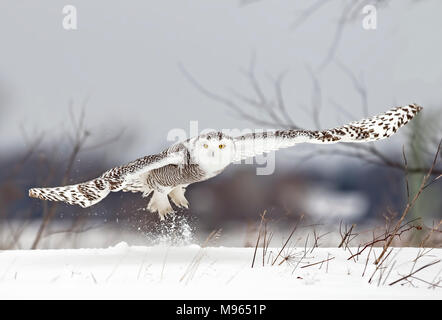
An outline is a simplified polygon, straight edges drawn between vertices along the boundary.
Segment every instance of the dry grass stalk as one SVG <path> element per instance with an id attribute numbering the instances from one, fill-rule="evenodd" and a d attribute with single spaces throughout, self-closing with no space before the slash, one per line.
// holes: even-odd
<path id="1" fill-rule="evenodd" d="M 428 241 L 430 239 L 434 232 L 440 232 L 439 229 L 442 224 L 442 220 L 440 220 L 438 224 L 435 227 L 433 221 L 433 226 L 430 230 L 430 231 L 422 240 L 420 244 L 420 247 L 423 248 Z"/>
<path id="2" fill-rule="evenodd" d="M 270 232 L 268 236 L 267 235 L 267 221 L 265 221 L 264 228 L 263 248 L 262 254 L 263 252 L 262 261 L 263 267 L 265 264 L 265 258 L 267 254 L 269 245 L 272 239 L 273 239 L 274 233 L 273 231 Z M 269 260 L 268 258 L 267 260 Z"/>
<path id="3" fill-rule="evenodd" d="M 300 221 L 303 219 L 304 215 L 304 213 L 298 220 L 295 225 L 286 241 L 283 246 L 278 253 L 275 259 L 273 260 L 272 265 L 273 266 L 277 260 L 288 243 L 292 237 L 298 226 Z"/>
<path id="4" fill-rule="evenodd" d="M 370 249 L 368 253 L 364 268 L 362 275 L 362 277 L 364 277 L 368 263 L 369 259 L 373 246 L 372 244 L 370 247 Z"/>
<path id="5" fill-rule="evenodd" d="M 332 258 L 328 258 L 318 262 L 310 264 L 303 266 L 301 266 L 301 268 L 305 268 L 316 265 L 321 264 L 325 262 L 327 262 L 331 260 L 335 259 L 335 257 L 330 257 Z"/>
<path id="6" fill-rule="evenodd" d="M 393 249 L 392 247 L 385 257 L 381 262 L 377 264 L 375 269 L 373 273 L 368 282 L 371 283 L 372 280 L 375 274 L 376 274 L 378 270 L 382 270 L 386 268 L 382 266 L 387 259 L 390 254 L 392 253 Z M 382 273 L 379 278 L 380 280 L 382 277 Z"/>
<path id="7" fill-rule="evenodd" d="M 407 275 L 397 280 L 390 283 L 389 286 L 391 286 L 399 282 L 404 280 L 408 280 L 408 278 L 413 276 L 415 274 L 422 270 L 431 266 L 437 264 L 441 262 L 441 260 L 436 260 L 438 261 L 434 261 L 423 266 Z"/>
<path id="8" fill-rule="evenodd" d="M 438 146 L 432 165 L 428 172 L 423 179 L 420 186 L 418 191 L 413 198 L 411 202 L 408 202 L 406 207 L 396 225 L 392 234 L 387 240 L 379 257 L 376 259 L 375 264 L 378 264 L 388 249 L 391 244 L 405 217 L 411 208 L 413 208 L 415 204 L 422 192 L 429 179 L 436 164 L 439 155 L 442 142 L 442 139 L 441 139 Z"/>
<path id="9" fill-rule="evenodd" d="M 317 228 L 313 227 L 313 234 L 314 240 L 313 245 L 310 251 L 310 253 L 313 253 L 314 249 L 319 247 L 319 240 L 326 235 L 331 233 L 332 232 L 327 232 L 321 235 L 316 233 L 316 229 Z"/>
<path id="10" fill-rule="evenodd" d="M 339 248 L 341 248 L 346 242 L 346 241 L 350 236 L 352 231 L 355 226 L 355 224 L 352 224 L 351 228 L 347 231 L 347 224 L 345 227 L 345 233 L 343 234 L 341 230 L 342 225 L 342 221 L 341 219 L 340 225 L 339 232 L 341 236 L 341 241 L 338 247 Z"/>
<path id="11" fill-rule="evenodd" d="M 219 229 L 211 232 L 204 242 L 199 250 L 192 260 L 182 276 L 179 281 L 183 281 L 187 276 L 186 283 L 187 285 L 191 279 L 192 280 L 193 279 L 200 264 L 205 254 L 205 249 L 209 243 L 211 243 L 219 237 L 221 233 L 221 229 Z"/>
<path id="12" fill-rule="evenodd" d="M 295 266 L 292 272 L 292 274 L 293 274 L 301 262 L 306 258 L 308 250 L 307 249 L 307 245 L 309 237 L 308 233 L 307 235 L 304 247 L 304 252 L 303 250 L 304 254 L 303 255 Z"/>
<path id="13" fill-rule="evenodd" d="M 254 266 L 257 250 L 259 243 L 261 235 L 261 231 L 263 222 L 267 211 L 265 209 L 263 213 L 261 216 L 260 227 L 259 225 L 258 235 L 255 247 L 252 263 L 251 268 L 255 267 Z"/>

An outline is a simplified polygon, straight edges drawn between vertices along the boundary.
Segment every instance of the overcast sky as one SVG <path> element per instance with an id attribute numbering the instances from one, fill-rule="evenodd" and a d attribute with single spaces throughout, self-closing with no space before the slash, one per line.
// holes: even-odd
<path id="1" fill-rule="evenodd" d="M 313 1 L 287 1 L 263 0 L 241 7 L 238 0 L 103 1 L 26 1 L 10 0 L 0 2 L 0 153 L 22 144 L 20 124 L 31 134 L 36 130 L 43 130 L 56 138 L 68 124 L 68 101 L 72 98 L 78 108 L 87 97 L 87 124 L 93 131 L 111 137 L 119 127 L 126 127 L 130 141 L 120 159 L 125 162 L 146 154 L 158 152 L 167 145 L 167 134 L 171 128 L 188 129 L 190 120 L 198 120 L 200 128 L 255 128 L 252 124 L 235 116 L 222 105 L 209 99 L 193 87 L 180 71 L 180 62 L 200 82 L 213 91 L 228 96 L 231 89 L 248 94 L 251 89 L 238 70 L 249 65 L 253 51 L 256 56 L 256 73 L 263 86 L 270 90 L 269 75 L 275 76 L 283 70 L 289 70 L 283 88 L 289 113 L 304 127 L 314 127 L 311 116 L 295 106 L 303 105 L 308 110 L 311 102 L 312 82 L 306 65 L 316 70 L 327 56 L 345 1 L 331 1 L 297 29 L 289 28 L 299 15 Z M 442 107 L 442 84 L 441 1 L 395 1 L 385 8 L 378 8 L 377 29 L 368 31 L 362 28 L 363 15 L 345 26 L 335 57 L 363 79 L 367 88 L 370 115 L 379 113 L 395 105 L 416 102 L 429 109 Z M 362 116 L 360 100 L 351 82 L 334 61 L 317 74 L 323 94 L 323 108 L 320 119 L 324 129 L 350 120 L 333 106 L 331 100 L 347 108 L 356 119 Z M 78 30 L 68 31 L 62 28 L 62 9 L 67 3 L 77 7 Z"/>

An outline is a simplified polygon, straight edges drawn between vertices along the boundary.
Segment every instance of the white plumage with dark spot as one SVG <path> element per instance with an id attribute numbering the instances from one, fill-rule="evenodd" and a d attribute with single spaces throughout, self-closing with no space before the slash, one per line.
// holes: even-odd
<path id="1" fill-rule="evenodd" d="M 146 197 L 152 194 L 148 207 L 150 211 L 158 213 L 161 219 L 173 212 L 168 196 L 176 206 L 188 208 L 189 203 L 184 195 L 187 186 L 193 183 L 203 181 L 218 175 L 231 163 L 278 149 L 290 147 L 300 143 L 328 144 L 342 142 L 352 143 L 369 142 L 387 138 L 411 120 L 422 108 L 415 104 L 397 107 L 374 117 L 357 121 L 335 128 L 321 131 L 288 129 L 269 132 L 252 133 L 236 137 L 232 137 L 220 132 L 213 132 L 201 135 L 173 145 L 160 153 L 143 157 L 125 165 L 110 169 L 97 178 L 80 184 L 51 188 L 33 188 L 28 191 L 30 197 L 53 201 L 61 201 L 74 205 L 79 205 L 84 208 L 94 205 L 103 199 L 111 192 L 123 191 L 140 192 Z"/>

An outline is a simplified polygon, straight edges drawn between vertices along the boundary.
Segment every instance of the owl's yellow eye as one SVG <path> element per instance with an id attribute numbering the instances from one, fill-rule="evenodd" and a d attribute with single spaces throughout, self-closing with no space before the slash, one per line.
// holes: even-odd
<path id="1" fill-rule="evenodd" d="M 203 145 L 204 148 L 208 148 L 208 145 L 206 144 Z"/>
<path id="2" fill-rule="evenodd" d="M 224 144 L 220 144 L 219 147 L 219 149 L 221 149 L 225 148 L 226 145 Z"/>

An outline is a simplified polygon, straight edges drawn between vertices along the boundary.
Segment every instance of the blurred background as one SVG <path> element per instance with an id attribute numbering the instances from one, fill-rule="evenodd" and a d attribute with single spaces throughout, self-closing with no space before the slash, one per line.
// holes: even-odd
<path id="1" fill-rule="evenodd" d="M 442 43 L 437 40 L 442 28 L 440 1 L 337 0 L 297 1 L 268 0 L 178 1 L 69 1 L 76 8 L 77 30 L 63 29 L 63 3 L 55 0 L 29 1 L 0 2 L 0 249 L 91 247 L 107 246 L 123 240 L 139 244 L 152 243 L 164 238 L 168 241 L 192 241 L 215 229 L 224 229 L 223 244 L 248 246 L 263 212 L 283 229 L 302 216 L 327 232 L 345 224 L 367 226 L 382 225 L 399 217 L 407 203 L 407 180 L 410 198 L 417 192 L 424 176 L 430 170 L 442 133 Z M 390 139 L 364 145 L 301 145 L 277 152 L 275 171 L 270 175 L 256 175 L 257 164 L 233 165 L 217 178 L 189 186 L 187 193 L 191 210 L 179 210 L 172 222 L 160 223 L 158 217 L 144 210 L 148 202 L 138 194 L 116 193 L 88 209 L 27 198 L 27 189 L 36 186 L 56 186 L 81 182 L 95 177 L 110 168 L 162 150 L 174 142 L 168 136 L 172 129 L 181 129 L 190 134 L 190 121 L 197 121 L 199 130 L 208 129 L 329 128 L 383 112 L 392 107 L 416 102 L 425 108 L 422 113 Z M 419 223 L 430 228 L 442 218 L 442 186 L 437 178 L 442 174 L 441 158 L 438 154 L 430 179 L 433 183 L 425 189 L 407 219 L 421 218 Z M 363 26 L 367 4 L 376 9 L 375 30 Z"/>

